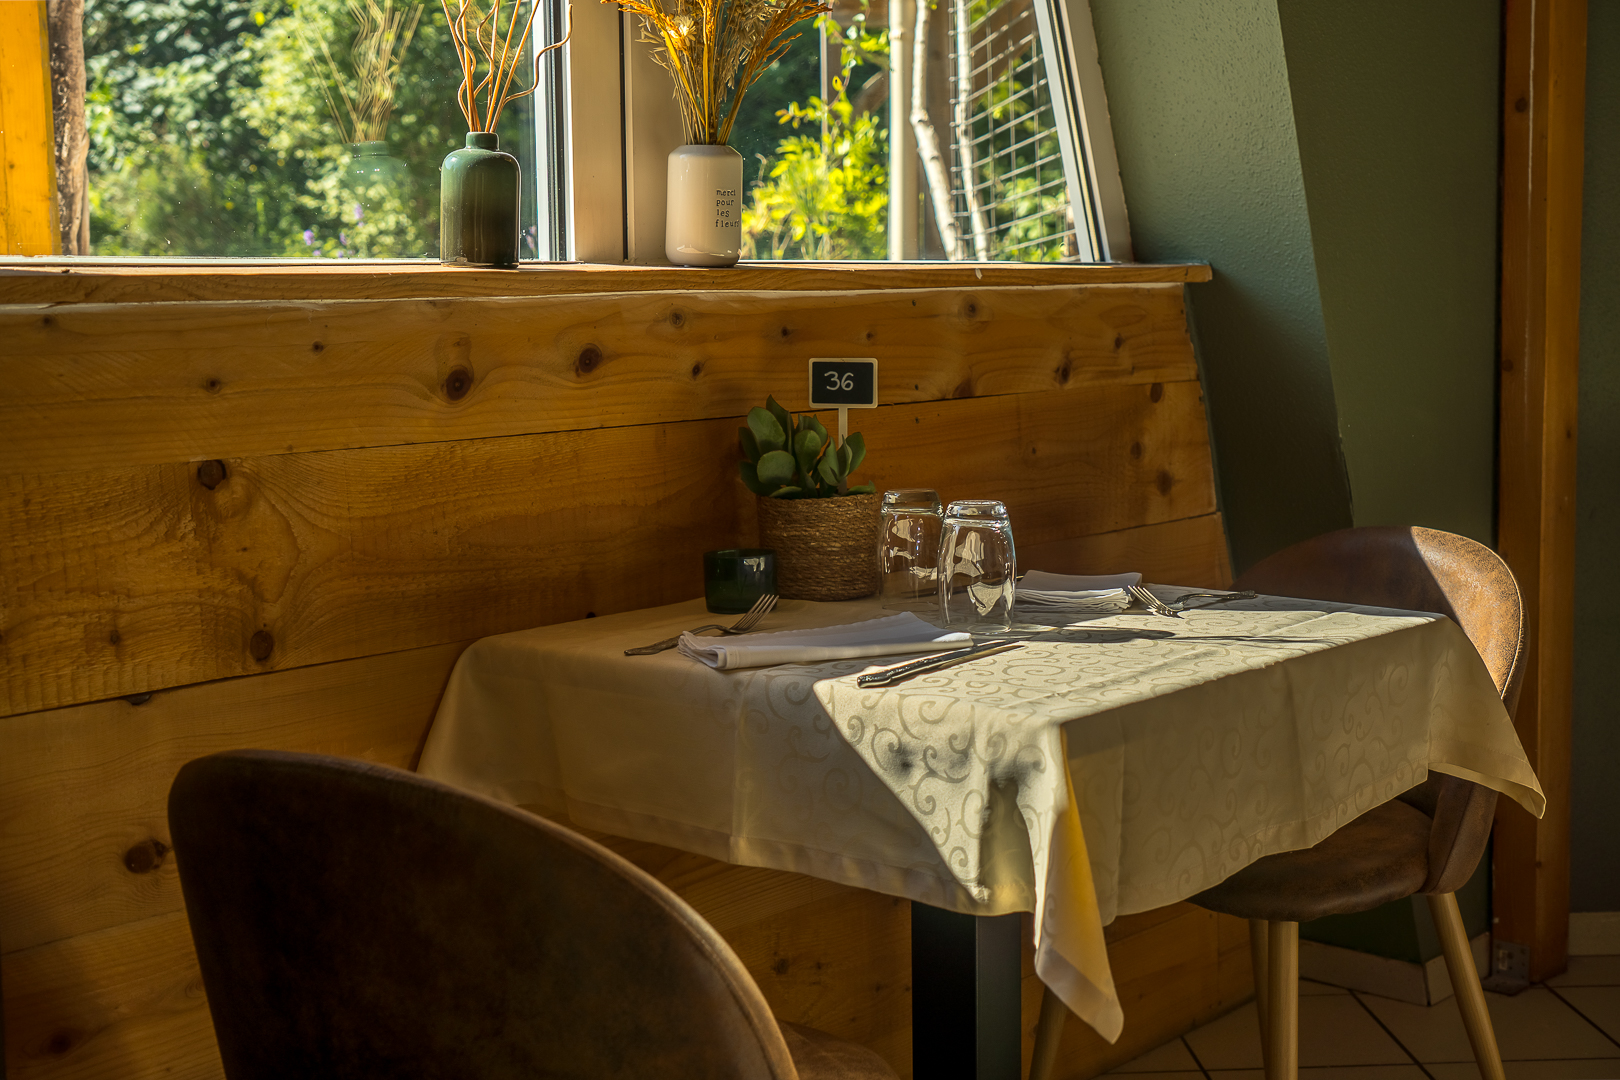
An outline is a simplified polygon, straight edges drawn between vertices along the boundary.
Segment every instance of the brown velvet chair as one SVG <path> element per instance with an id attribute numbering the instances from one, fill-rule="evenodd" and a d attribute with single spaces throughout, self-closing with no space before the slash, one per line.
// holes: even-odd
<path id="1" fill-rule="evenodd" d="M 1298 923 L 1324 916 L 1358 912 L 1419 893 L 1427 897 L 1480 1074 L 1489 1080 L 1503 1080 L 1504 1074 L 1478 976 L 1454 894 L 1472 876 L 1488 839 L 1498 793 L 1465 780 L 1433 772 L 1425 782 L 1363 815 L 1310 849 L 1270 855 L 1189 900 L 1203 907 L 1250 920 L 1258 1008 L 1268 1079 L 1297 1077 L 1298 1015 Z M 1486 663 L 1510 715 L 1516 706 L 1522 672 L 1523 612 L 1517 584 L 1495 552 L 1465 537 L 1423 528 L 1367 527 L 1337 531 L 1297 544 L 1259 563 L 1240 577 L 1233 587 L 1272 595 L 1442 613 L 1459 624 Z M 1033 1077 L 1048 1075 L 1061 1026 L 1061 1004 L 1049 993 L 1042 1012 Z"/>
<path id="2" fill-rule="evenodd" d="M 739 1078 L 893 1080 L 894 1074 L 875 1053 L 808 1028 L 776 1022 L 756 985 L 727 944 L 684 902 L 648 875 L 594 842 L 525 812 L 399 770 L 342 759 L 262 751 L 237 751 L 194 760 L 180 770 L 169 795 L 170 826 L 190 922 L 226 1074 L 230 1080 L 344 1078 Z"/>
<path id="3" fill-rule="evenodd" d="M 1269 1076 L 1297 1076 L 1298 923 L 1328 915 L 1358 912 L 1418 893 L 1425 894 L 1443 947 L 1448 970 L 1480 1072 L 1488 1080 L 1502 1080 L 1504 1074 L 1485 1001 L 1454 893 L 1472 876 L 1487 843 L 1497 798 L 1495 791 L 1456 777 L 1432 773 L 1424 783 L 1363 815 L 1310 849 L 1269 855 L 1190 900 L 1202 907 L 1249 919 L 1261 1026 Z M 1479 651 L 1511 716 L 1516 706 L 1523 669 L 1523 609 L 1516 581 L 1493 551 L 1462 536 L 1421 528 L 1367 527 L 1337 531 L 1297 544 L 1259 563 L 1240 577 L 1235 587 L 1275 595 L 1443 613 L 1456 621 Z"/>

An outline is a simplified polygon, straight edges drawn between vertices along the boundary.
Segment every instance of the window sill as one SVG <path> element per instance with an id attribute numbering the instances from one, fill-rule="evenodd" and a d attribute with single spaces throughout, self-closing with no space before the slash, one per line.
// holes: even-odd
<path id="1" fill-rule="evenodd" d="M 1211 268 L 1204 264 L 883 263 L 744 263 L 731 270 L 573 263 L 527 264 L 514 271 L 463 269 L 423 261 L 317 262 L 310 260 L 194 260 L 151 262 L 40 257 L 0 259 L 0 304 L 125 303 L 179 301 L 323 300 L 566 295 L 624 292 L 827 292 L 978 287 L 1197 283 L 1211 280 Z"/>

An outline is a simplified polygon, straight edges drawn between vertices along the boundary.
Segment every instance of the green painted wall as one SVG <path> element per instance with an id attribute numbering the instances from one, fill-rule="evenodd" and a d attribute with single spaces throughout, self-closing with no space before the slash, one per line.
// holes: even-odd
<path id="1" fill-rule="evenodd" d="M 1216 279 L 1190 290 L 1190 316 L 1199 350 L 1226 526 L 1237 570 L 1297 540 L 1351 524 L 1350 495 L 1338 437 L 1334 390 L 1288 83 L 1288 70 L 1275 0 L 1093 0 L 1092 9 L 1136 254 L 1140 261 L 1210 261 Z"/>
<path id="2" fill-rule="evenodd" d="M 1311 0 L 1091 0 L 1137 259 L 1147 261 L 1208 260 L 1216 280 L 1191 288 L 1189 310 L 1206 390 L 1221 498 L 1236 570 L 1297 540 L 1352 524 L 1422 524 L 1493 541 L 1496 407 L 1497 261 L 1501 9 L 1497 0 L 1366 0 L 1344 5 Z M 1425 909 L 1403 903 L 1307 928 L 1306 935 L 1414 961 L 1439 952 Z M 1465 921 L 1475 934 L 1489 922 L 1484 867 L 1465 893 Z"/>
<path id="3" fill-rule="evenodd" d="M 1341 437 L 1350 479 L 1355 525 L 1420 524 L 1494 543 L 1501 13 L 1498 4 L 1479 0 L 1359 0 L 1355 3 L 1283 0 L 1278 3 Z"/>
<path id="4" fill-rule="evenodd" d="M 1620 787 L 1614 779 L 1620 755 L 1620 629 L 1615 612 L 1620 609 L 1620 275 L 1614 254 L 1620 250 L 1620 5 L 1609 1 L 1589 5 L 1583 236 L 1577 514 L 1577 581 L 1573 742 L 1571 906 L 1574 911 L 1620 911 Z"/>

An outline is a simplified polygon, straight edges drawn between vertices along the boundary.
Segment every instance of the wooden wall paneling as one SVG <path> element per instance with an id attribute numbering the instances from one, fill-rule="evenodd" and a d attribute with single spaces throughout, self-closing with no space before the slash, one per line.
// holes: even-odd
<path id="1" fill-rule="evenodd" d="M 1032 569 L 1071 574 L 1105 574 L 1140 572 L 1148 582 L 1225 589 L 1232 581 L 1229 555 L 1221 514 L 1214 514 L 1105 533 L 1034 543 L 1016 537 L 1020 573 Z"/>
<path id="2" fill-rule="evenodd" d="M 1006 287 L 1064 284 L 1097 288 L 1120 284 L 1206 282 L 1213 274 L 1208 264 L 1119 265 L 981 263 L 897 266 L 893 263 L 744 263 L 734 268 L 710 269 L 612 264 L 529 264 L 514 272 L 441 267 L 437 262 L 379 261 L 320 262 L 294 258 L 278 264 L 243 265 L 215 259 L 202 266 L 35 260 L 0 262 L 0 304 L 124 303 L 239 300 L 369 300 L 431 297 L 548 296 L 652 291 L 847 292 L 857 290 Z"/>
<path id="3" fill-rule="evenodd" d="M 46 944 L 5 955 L 6 1077 L 18 1080 L 222 1080 L 223 1072 L 186 916 L 179 912 Z"/>
<path id="4" fill-rule="evenodd" d="M 1525 679 L 1515 721 L 1521 741 L 1547 795 L 1546 815 L 1538 822 L 1510 801 L 1498 807 L 1493 855 L 1493 933 L 1497 941 L 1528 947 L 1530 980 L 1540 980 L 1563 970 L 1567 962 L 1569 890 L 1569 797 L 1573 677 L 1576 433 L 1578 395 L 1581 214 L 1584 152 L 1586 0 L 1509 0 L 1505 7 L 1502 271 L 1498 549 L 1519 582 L 1525 605 L 1527 640 Z"/>
<path id="5" fill-rule="evenodd" d="M 1079 391 L 1106 384 L 1196 380 L 1180 285 L 1082 289 L 1067 287 L 860 293 L 841 296 L 835 318 L 820 294 L 715 293 L 361 302 L 106 305 L 0 309 L 0 340 L 8 342 L 0 367 L 8 391 L 0 399 L 0 470 L 40 473 L 742 416 L 771 390 L 789 409 L 807 408 L 805 360 L 813 356 L 874 356 L 880 360 L 879 400 L 887 404 L 1022 392 Z"/>
<path id="6" fill-rule="evenodd" d="M 222 678 L 434 644 L 690 598 L 697 591 L 700 552 L 753 538 L 752 499 L 734 475 L 736 421 L 724 420 L 229 460 L 221 466 L 162 465 L 79 473 L 0 477 L 0 714 L 28 711 Z M 872 462 L 860 474 L 880 487 L 932 485 L 948 498 L 995 496 L 1006 501 L 1020 541 L 1036 544 L 1214 512 L 1213 478 L 1197 382 L 1100 387 L 1085 395 L 1027 394 L 883 407 L 862 417 Z"/>
<path id="7" fill-rule="evenodd" d="M 294 750 L 363 759 L 401 767 L 412 767 L 451 669 L 466 641 L 397 653 L 158 692 L 138 706 L 121 699 L 0 719 L 0 942 L 7 953 L 181 910 L 183 905 L 173 858 L 168 856 L 167 793 L 175 773 L 188 760 L 225 749 L 252 748 Z M 17 979 L 7 959 L 6 979 Z"/>
<path id="8" fill-rule="evenodd" d="M 806 1024 L 864 1045 L 881 1055 L 903 1077 L 912 1076 L 910 936 L 910 902 L 857 889 L 849 889 L 770 919 L 733 927 L 723 934 L 754 977 L 775 1015 L 788 1021 Z"/>

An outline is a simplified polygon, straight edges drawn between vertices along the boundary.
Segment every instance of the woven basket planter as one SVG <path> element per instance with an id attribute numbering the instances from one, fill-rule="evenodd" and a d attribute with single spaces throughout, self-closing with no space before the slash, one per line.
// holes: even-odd
<path id="1" fill-rule="evenodd" d="M 855 599 L 873 594 L 877 587 L 876 551 L 882 496 L 874 493 L 836 497 L 791 500 L 757 497 L 760 546 L 776 551 L 778 591 L 783 598 L 828 601 Z"/>

